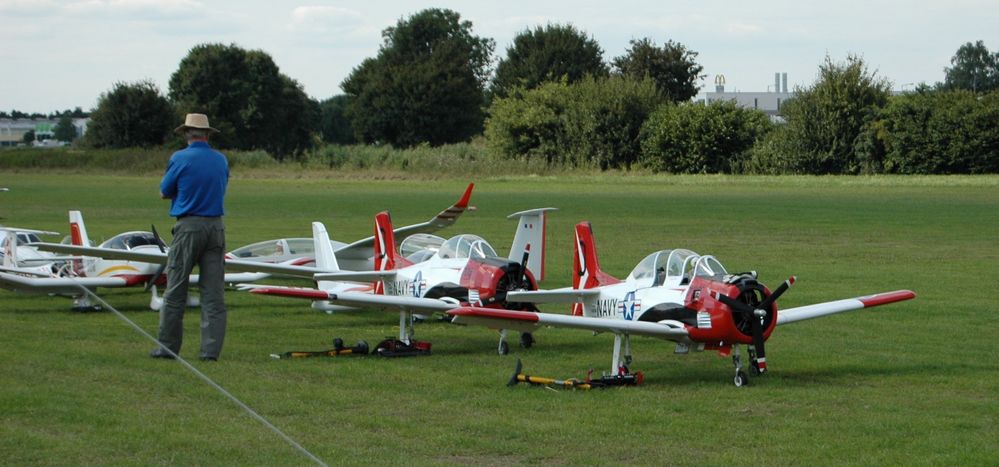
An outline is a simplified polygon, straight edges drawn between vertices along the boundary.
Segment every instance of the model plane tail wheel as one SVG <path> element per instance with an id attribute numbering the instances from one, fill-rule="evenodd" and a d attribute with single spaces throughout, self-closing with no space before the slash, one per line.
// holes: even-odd
<path id="1" fill-rule="evenodd" d="M 741 387 L 749 385 L 749 380 L 748 376 L 745 372 L 740 370 L 736 374 L 734 378 L 734 383 L 736 387 Z"/>
<path id="2" fill-rule="evenodd" d="M 507 355 L 509 352 L 509 344 L 505 341 L 501 341 L 499 345 L 498 351 L 499 355 Z"/>

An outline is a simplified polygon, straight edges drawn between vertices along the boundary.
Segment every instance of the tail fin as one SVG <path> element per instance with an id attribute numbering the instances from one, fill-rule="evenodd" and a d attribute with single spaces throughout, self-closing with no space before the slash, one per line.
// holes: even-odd
<path id="1" fill-rule="evenodd" d="M 90 242 L 83 219 L 81 211 L 72 210 L 74 211 L 69 211 L 69 218 L 72 244 L 78 246 L 91 246 Z"/>
<path id="2" fill-rule="evenodd" d="M 326 229 L 323 223 L 319 222 L 313 222 L 312 225 L 316 266 L 319 269 L 330 272 L 335 272 L 340 270 Z"/>
<path id="3" fill-rule="evenodd" d="M 510 214 L 508 218 L 518 217 L 518 225 L 508 258 L 512 261 L 520 262 L 527 256 L 527 268 L 538 281 L 543 280 L 545 275 L 546 233 L 547 212 L 556 210 L 556 208 L 540 208 L 521 212 Z"/>
<path id="4" fill-rule="evenodd" d="M 16 232 L 9 230 L 5 231 L 7 239 L 3 250 L 4 257 L 3 266 L 13 268 L 18 267 L 17 260 L 17 249 L 18 241 Z"/>
<path id="5" fill-rule="evenodd" d="M 382 211 L 375 215 L 374 270 L 379 271 L 395 269 L 397 259 L 393 227 L 390 215 L 387 211 Z"/>
<path id="6" fill-rule="evenodd" d="M 312 225 L 316 267 L 327 272 L 335 272 L 340 270 L 332 245 L 331 245 L 328 233 L 323 223 L 319 222 L 313 222 Z M 327 290 L 332 288 L 332 281 L 318 281 L 317 286 L 320 290 Z"/>
<path id="7" fill-rule="evenodd" d="M 579 222 L 575 227 L 574 259 L 573 268 L 573 289 L 587 289 L 621 282 L 620 280 L 602 271 L 599 264 L 592 227 L 589 222 Z"/>

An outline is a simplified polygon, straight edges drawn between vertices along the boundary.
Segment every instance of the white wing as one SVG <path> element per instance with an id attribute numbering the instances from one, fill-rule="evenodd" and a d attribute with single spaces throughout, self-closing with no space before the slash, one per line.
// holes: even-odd
<path id="1" fill-rule="evenodd" d="M 581 329 L 597 332 L 611 332 L 617 334 L 641 335 L 675 341 L 686 341 L 688 334 L 682 323 L 670 321 L 660 322 L 631 321 L 619 319 L 585 317 L 559 314 L 528 312 L 476 307 L 462 307 L 447 312 L 455 318 L 453 322 L 485 326 L 494 329 L 510 329 L 526 332 L 532 331 L 542 326 L 561 327 Z"/>
<path id="2" fill-rule="evenodd" d="M 911 299 L 916 297 L 914 292 L 907 290 L 899 290 L 897 291 L 887 292 L 860 297 L 840 300 L 781 310 L 778 311 L 777 325 L 782 325 L 825 316 L 837 313 L 877 306 Z"/>

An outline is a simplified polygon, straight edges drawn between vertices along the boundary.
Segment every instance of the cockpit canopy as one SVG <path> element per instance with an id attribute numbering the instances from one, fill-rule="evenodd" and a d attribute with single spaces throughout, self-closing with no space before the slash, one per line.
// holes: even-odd
<path id="1" fill-rule="evenodd" d="M 483 239 L 477 235 L 469 234 L 462 234 L 449 239 L 441 245 L 438 251 L 438 256 L 443 259 L 451 259 L 455 258 L 462 259 L 481 259 L 487 257 L 494 257 L 498 256 L 494 249 Z"/>
<path id="2" fill-rule="evenodd" d="M 402 255 L 414 263 L 422 262 L 428 259 L 438 252 L 445 242 L 444 238 L 435 235 L 424 233 L 418 233 L 406 237 L 400 244 L 399 250 Z"/>
<path id="3" fill-rule="evenodd" d="M 682 249 L 656 251 L 649 255 L 636 265 L 627 279 L 637 281 L 642 287 L 664 286 L 681 286 L 689 284 L 693 277 L 713 277 L 727 274 L 726 270 L 717 259 L 709 255 L 702 256 L 690 250 Z"/>
<path id="4" fill-rule="evenodd" d="M 314 242 L 312 238 L 286 238 L 284 239 L 270 240 L 256 243 L 244 246 L 232 251 L 231 254 L 238 258 L 250 258 L 293 255 L 310 255 L 314 254 Z"/>
<path id="5" fill-rule="evenodd" d="M 104 242 L 100 247 L 122 250 L 130 250 L 137 247 L 149 245 L 156 246 L 157 242 L 155 236 L 150 232 L 127 232 L 116 236 Z"/>

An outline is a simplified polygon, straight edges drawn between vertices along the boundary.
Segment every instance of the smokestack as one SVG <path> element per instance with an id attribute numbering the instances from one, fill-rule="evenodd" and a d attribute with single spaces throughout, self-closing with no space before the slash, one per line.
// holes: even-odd
<path id="1" fill-rule="evenodd" d="M 783 73 L 782 74 L 782 92 L 784 93 L 788 93 L 787 80 L 787 73 L 785 72 Z"/>
<path id="2" fill-rule="evenodd" d="M 779 72 L 775 72 L 774 91 L 775 93 L 780 92 L 780 74 Z"/>

